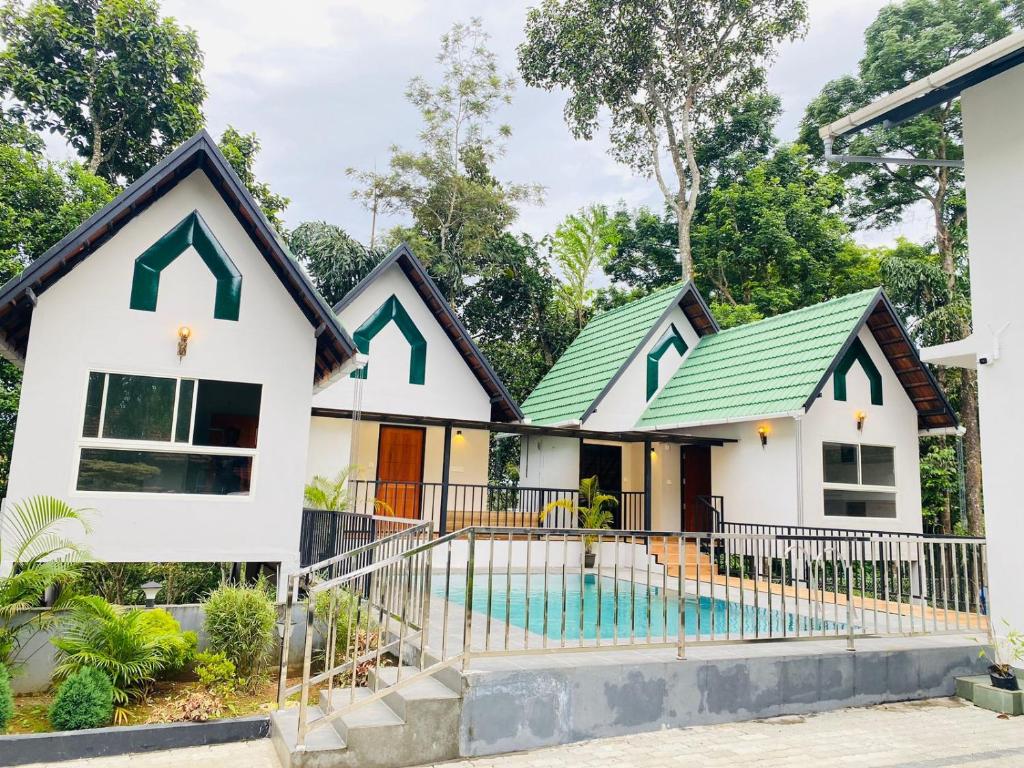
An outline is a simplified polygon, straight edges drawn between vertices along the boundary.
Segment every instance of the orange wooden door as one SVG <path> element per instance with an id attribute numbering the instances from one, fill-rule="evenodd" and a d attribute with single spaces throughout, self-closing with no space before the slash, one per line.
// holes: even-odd
<path id="1" fill-rule="evenodd" d="M 421 515 L 422 484 L 425 440 L 425 428 L 381 425 L 379 431 L 376 498 L 391 508 L 380 512 L 394 516 L 418 519 Z"/>

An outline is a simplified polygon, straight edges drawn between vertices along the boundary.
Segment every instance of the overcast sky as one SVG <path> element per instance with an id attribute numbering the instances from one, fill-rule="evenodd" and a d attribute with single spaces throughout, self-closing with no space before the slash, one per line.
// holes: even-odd
<path id="1" fill-rule="evenodd" d="M 162 0 L 165 13 L 196 29 L 206 58 L 205 79 L 209 93 L 205 108 L 209 129 L 216 137 L 228 124 L 257 133 L 264 147 L 256 171 L 277 192 L 292 198 L 284 219 L 290 228 L 304 220 L 323 219 L 340 225 L 364 243 L 369 237 L 369 215 L 348 197 L 352 187 L 343 170 L 348 166 L 384 168 L 390 145 L 415 146 L 418 116 L 402 97 L 407 81 L 416 74 L 435 79 L 438 38 L 455 21 L 481 16 L 503 68 L 512 73 L 527 8 L 534 3 L 511 0 L 278 0 Z M 539 183 L 547 189 L 544 205 L 523 208 L 517 227 L 538 236 L 550 232 L 564 215 L 592 202 L 662 205 L 653 182 L 636 176 L 607 156 L 604 137 L 587 142 L 573 140 L 562 119 L 563 95 L 519 86 L 512 104 L 499 117 L 514 129 L 505 155 L 494 170 L 502 180 Z M 793 140 L 803 108 L 828 80 L 854 70 L 863 50 L 863 31 L 886 0 L 811 0 L 810 32 L 804 40 L 785 46 L 771 70 L 770 87 L 781 96 L 785 112 L 777 132 L 782 140 Z M 862 243 L 891 241 L 893 233 L 859 233 Z M 922 230 L 922 221 L 907 221 L 902 231 Z"/>

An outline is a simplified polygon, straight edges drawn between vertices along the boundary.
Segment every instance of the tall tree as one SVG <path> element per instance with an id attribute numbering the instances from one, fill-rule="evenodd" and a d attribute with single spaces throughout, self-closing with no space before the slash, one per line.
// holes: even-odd
<path id="1" fill-rule="evenodd" d="M 235 172 L 246 186 L 272 225 L 280 232 L 284 231 L 281 215 L 290 202 L 290 198 L 273 193 L 268 184 L 257 179 L 254 170 L 256 159 L 261 149 L 261 144 L 255 133 L 244 134 L 229 125 L 221 135 L 218 145 Z"/>
<path id="2" fill-rule="evenodd" d="M 615 257 L 618 238 L 617 229 L 604 206 L 592 205 L 575 214 L 568 215 L 557 228 L 551 242 L 551 252 L 561 272 L 561 283 L 557 294 L 576 319 L 577 327 L 581 329 L 586 322 L 589 308 L 595 293 L 592 284 L 593 275 L 601 265 L 611 262 Z"/>
<path id="3" fill-rule="evenodd" d="M 288 237 L 290 248 L 311 277 L 322 296 L 333 306 L 338 302 L 382 260 L 384 253 L 367 249 L 351 237 L 340 227 L 321 221 L 312 221 L 300 224 Z"/>
<path id="4" fill-rule="evenodd" d="M 194 30 L 180 27 L 173 18 L 161 17 L 157 0 L 33 0 L 28 5 L 12 0 L 0 11 L 0 29 L 6 46 L 0 54 L 0 88 L 35 129 L 58 132 L 86 161 L 86 169 L 112 181 L 132 181 L 147 170 L 167 151 L 198 130 L 203 124 L 201 105 L 207 93 L 201 79 L 202 55 Z"/>
<path id="5" fill-rule="evenodd" d="M 690 232 L 702 187 L 701 147 L 730 109 L 760 89 L 765 79 L 764 64 L 772 59 L 779 42 L 800 36 L 806 27 L 806 0 L 546 0 L 527 14 L 526 41 L 519 48 L 519 68 L 526 83 L 548 89 L 563 88 L 570 93 L 563 113 L 574 136 L 590 140 L 597 129 L 602 107 L 611 114 L 610 134 L 614 156 L 644 175 L 653 176 L 676 220 L 681 276 L 687 280 L 693 272 Z"/>
<path id="6" fill-rule="evenodd" d="M 515 81 L 499 72 L 495 55 L 487 46 L 488 36 L 478 18 L 465 24 L 457 23 L 442 38 L 438 60 L 442 74 L 436 85 L 419 76 L 411 79 L 405 96 L 421 114 L 420 148 L 412 151 L 393 148 L 387 173 L 347 170 L 364 187 L 355 194 L 378 205 L 384 202 L 412 216 L 413 225 L 391 232 L 390 241 L 408 240 L 430 269 L 448 300 L 458 301 L 463 294 L 467 278 L 478 271 L 480 258 L 488 242 L 502 233 L 516 218 L 516 203 L 538 197 L 539 189 L 528 185 L 502 183 L 493 176 L 490 169 L 512 131 L 508 126 L 492 124 L 499 106 L 510 103 Z"/>
<path id="7" fill-rule="evenodd" d="M 817 129 L 1009 34 L 1022 4 L 1017 0 L 905 0 L 885 6 L 865 32 L 866 49 L 857 73 L 829 83 L 807 109 L 800 138 L 819 154 L 823 147 Z M 899 222 L 910 208 L 923 204 L 930 208 L 935 248 L 947 286 L 946 296 L 952 296 L 961 277 L 966 211 L 962 169 L 943 167 L 848 164 L 838 170 L 850 181 L 854 193 L 849 210 L 854 221 L 865 226 L 886 226 Z M 963 159 L 960 100 L 950 100 L 902 124 L 872 128 L 836 142 L 834 151 L 862 155 L 904 155 L 924 158 Z M 975 374 L 967 370 L 945 376 L 947 385 L 956 377 L 961 391 L 959 417 L 965 429 L 964 440 L 969 528 L 973 534 L 982 532 L 981 463 Z M 956 303 L 965 312 L 938 342 L 964 338 L 971 331 L 968 306 Z"/>

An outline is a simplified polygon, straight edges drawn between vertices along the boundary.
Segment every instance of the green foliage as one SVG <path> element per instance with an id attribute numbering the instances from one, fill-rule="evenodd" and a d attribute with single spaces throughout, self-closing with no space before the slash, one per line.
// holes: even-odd
<path id="1" fill-rule="evenodd" d="M 214 653 L 221 652 L 234 664 L 239 675 L 251 682 L 258 680 L 264 671 L 275 641 L 276 612 L 266 584 L 261 581 L 252 586 L 234 585 L 222 585 L 211 594 L 205 604 L 205 630 L 210 648 Z"/>
<path id="2" fill-rule="evenodd" d="M 352 642 L 358 631 L 366 629 L 367 617 L 366 613 L 359 614 L 360 601 L 358 596 L 345 589 L 333 589 L 318 594 L 314 606 L 314 614 L 319 634 L 326 640 L 332 616 L 336 633 L 335 638 L 336 658 L 340 660 L 346 658 L 352 646 Z M 370 629 L 374 629 L 375 625 L 371 620 Z"/>
<path id="3" fill-rule="evenodd" d="M 49 712 L 49 721 L 56 730 L 76 730 L 108 726 L 113 718 L 114 690 L 109 677 L 99 670 L 87 666 L 81 668 L 65 680 L 60 686 Z"/>
<path id="4" fill-rule="evenodd" d="M 225 656 L 224 652 L 212 653 L 203 652 L 195 655 L 195 672 L 201 684 L 214 693 L 227 693 L 232 691 L 237 684 L 245 684 L 238 680 L 234 663 Z"/>
<path id="5" fill-rule="evenodd" d="M 352 504 L 348 489 L 348 482 L 351 468 L 343 468 L 335 477 L 331 478 L 316 474 L 304 488 L 304 504 L 307 508 L 342 512 L 348 510 Z"/>
<path id="6" fill-rule="evenodd" d="M 569 93 L 563 115 L 577 138 L 591 139 L 605 109 L 611 116 L 610 136 L 613 156 L 647 177 L 654 177 L 678 224 L 677 237 L 683 279 L 692 275 L 690 225 L 697 208 L 703 170 L 698 159 L 720 123 L 736 105 L 759 93 L 765 79 L 764 64 L 773 57 L 777 43 L 803 34 L 807 15 L 806 0 L 646 0 L 628 4 L 579 0 L 545 0 L 527 13 L 526 40 L 518 49 L 520 71 L 526 83 L 547 89 L 562 88 Z"/>
<path id="7" fill-rule="evenodd" d="M 140 585 L 149 581 L 159 581 L 164 585 L 157 597 L 158 602 L 168 604 L 198 603 L 224 580 L 224 563 L 116 563 L 87 563 L 82 566 L 81 579 L 76 590 L 83 594 L 98 595 L 110 602 L 119 605 L 140 605 L 144 603 L 144 595 Z"/>
<path id="8" fill-rule="evenodd" d="M 598 476 L 581 479 L 579 490 L 579 504 L 576 499 L 557 499 L 547 503 L 540 513 L 542 523 L 550 513 L 557 509 L 576 511 L 580 528 L 590 530 L 601 530 L 610 528 L 614 516 L 609 507 L 615 506 L 618 502 L 615 496 L 602 493 L 599 487 Z M 585 549 L 589 553 L 597 537 L 591 536 L 583 536 Z"/>
<path id="9" fill-rule="evenodd" d="M 922 500 L 922 513 L 927 528 L 948 534 L 954 533 L 954 524 L 952 512 L 958 490 L 958 467 L 955 447 L 946 443 L 947 438 L 924 439 L 920 461 L 920 469 Z"/>
<path id="10" fill-rule="evenodd" d="M 393 230 L 388 237 L 392 244 L 405 239 L 424 262 L 447 299 L 461 301 L 468 281 L 478 273 L 480 257 L 490 241 L 500 236 L 516 217 L 516 203 L 539 197 L 539 189 L 526 185 L 501 183 L 490 170 L 511 132 L 507 125 L 492 126 L 497 108 L 510 102 L 515 81 L 499 73 L 495 54 L 487 48 L 488 36 L 478 18 L 466 23 L 457 23 L 442 38 L 438 60 L 441 70 L 440 82 L 430 83 L 423 77 L 412 78 L 406 92 L 407 99 L 419 111 L 422 123 L 420 148 L 413 151 L 393 148 L 387 172 L 347 170 L 361 186 L 355 195 L 371 202 L 374 211 L 385 202 L 391 209 L 411 215 L 412 226 Z"/>
<path id="11" fill-rule="evenodd" d="M 644 207 L 632 212 L 621 206 L 611 219 L 616 229 L 617 248 L 615 258 L 603 264 L 604 272 L 614 281 L 641 289 L 644 294 L 679 280 L 677 230 L 676 221 L 659 215 Z M 618 304 L 613 299 L 605 309 Z"/>
<path id="12" fill-rule="evenodd" d="M 156 608 L 144 610 L 140 622 L 145 632 L 155 637 L 160 637 L 163 644 L 166 658 L 163 674 L 174 674 L 179 672 L 192 662 L 195 656 L 198 644 L 198 635 L 193 631 L 182 632 L 178 621 L 167 610 Z"/>
<path id="13" fill-rule="evenodd" d="M 58 614 L 74 601 L 69 591 L 61 589 L 58 599 L 49 609 L 35 613 L 28 622 L 18 615 L 26 610 L 40 605 L 49 587 L 65 588 L 75 582 L 79 575 L 84 549 L 65 534 L 76 528 L 87 534 L 87 510 L 75 509 L 59 499 L 45 496 L 35 496 L 18 502 L 9 503 L 0 521 L 0 563 L 17 563 L 18 567 L 9 574 L 0 576 L 0 664 L 12 665 L 18 661 L 18 653 L 26 637 L 52 625 Z"/>
<path id="14" fill-rule="evenodd" d="M 289 245 L 296 258 L 305 268 L 317 289 L 330 305 L 335 305 L 371 271 L 384 257 L 384 252 L 369 250 L 353 239 L 340 227 L 321 221 L 300 223 L 288 236 Z"/>
<path id="15" fill-rule="evenodd" d="M 35 129 L 59 133 L 87 162 L 87 168 L 109 180 L 134 180 L 157 162 L 164 153 L 197 131 L 204 123 L 200 107 L 207 93 L 201 79 L 202 57 L 196 34 L 169 18 L 162 18 L 157 0 L 34 0 L 26 5 L 16 1 L 6 4 L 0 19 L 5 48 L 0 57 L 0 87 L 13 102 L 14 113 L 24 116 Z"/>
<path id="16" fill-rule="evenodd" d="M 764 317 L 754 304 L 731 304 L 713 301 L 710 305 L 711 312 L 719 326 L 724 329 L 742 325 L 759 320 Z"/>
<path id="17" fill-rule="evenodd" d="M 289 198 L 273 193 L 267 183 L 258 181 L 255 176 L 254 167 L 261 145 L 255 133 L 244 134 L 229 125 L 222 134 L 218 143 L 219 148 L 242 182 L 250 192 L 273 227 L 279 232 L 284 232 L 281 215 L 290 202 Z"/>
<path id="18" fill-rule="evenodd" d="M 0 663 L 0 733 L 4 732 L 14 713 L 14 701 L 9 679 L 9 673 L 5 664 Z"/>
<path id="19" fill-rule="evenodd" d="M 566 306 L 568 311 L 575 316 L 578 328 L 582 329 L 585 324 L 595 292 L 590 286 L 592 275 L 601 265 L 612 262 L 615 258 L 619 232 L 604 206 L 592 205 L 575 214 L 568 215 L 557 228 L 553 237 L 551 251 L 561 273 L 561 284 L 558 291 L 558 297 Z"/>
<path id="20" fill-rule="evenodd" d="M 123 609 L 111 605 L 98 596 L 81 597 L 64 620 L 62 633 L 51 640 L 57 649 L 54 680 L 65 680 L 83 667 L 94 667 L 107 675 L 113 686 L 114 703 L 120 708 L 132 701 L 144 698 L 151 684 L 170 668 L 173 659 L 178 657 L 187 641 L 182 638 L 159 631 L 148 624 L 145 611 L 137 609 Z"/>

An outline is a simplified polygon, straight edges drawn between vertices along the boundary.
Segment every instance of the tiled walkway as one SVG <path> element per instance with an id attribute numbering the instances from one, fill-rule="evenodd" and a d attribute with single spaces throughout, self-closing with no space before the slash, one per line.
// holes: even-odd
<path id="1" fill-rule="evenodd" d="M 663 768 L 674 766 L 783 768 L 816 765 L 850 768 L 997 768 L 1024 766 L 1024 718 L 1000 719 L 994 714 L 950 698 L 845 710 L 809 717 L 786 717 L 760 721 L 683 729 L 606 739 L 503 756 L 444 763 L 444 768 Z M 253 742 L 57 764 L 59 768 L 268 768 L 279 768 L 269 739 Z"/>

